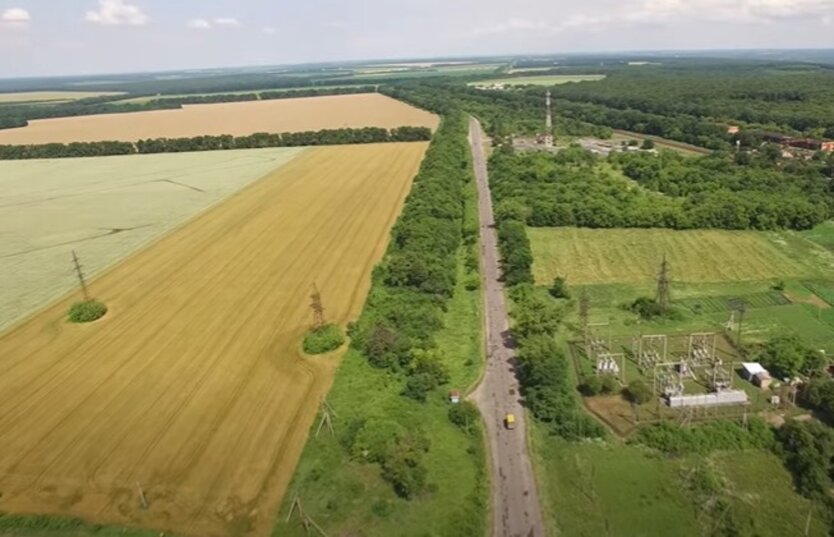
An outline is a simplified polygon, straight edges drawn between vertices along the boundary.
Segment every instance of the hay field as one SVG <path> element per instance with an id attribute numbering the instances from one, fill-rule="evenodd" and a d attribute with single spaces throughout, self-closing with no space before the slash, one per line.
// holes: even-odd
<path id="1" fill-rule="evenodd" d="M 354 127 L 377 127 L 422 126 L 436 128 L 439 121 L 437 116 L 382 95 L 374 94 L 362 94 L 185 106 L 181 109 L 49 119 L 32 121 L 27 127 L 0 131 L 0 144 L 30 144 L 83 142 L 108 140 L 135 141 L 141 139 L 166 137 L 173 138 L 206 135 L 246 135 L 258 132 L 287 132 Z"/>
<path id="2" fill-rule="evenodd" d="M 15 103 L 69 102 L 82 99 L 95 97 L 120 95 L 120 92 L 96 92 L 74 91 L 35 91 L 31 92 L 0 93 L 0 104 Z"/>
<path id="3" fill-rule="evenodd" d="M 674 280 L 680 282 L 706 282 L 764 280 L 775 278 L 801 278 L 832 271 L 834 255 L 792 233 L 773 233 L 713 230 L 683 231 L 651 229 L 618 229 L 528 228 L 534 259 L 533 272 L 537 284 L 550 284 L 557 275 L 566 276 L 569 284 L 646 283 L 654 281 L 663 255 L 667 256 Z"/>
<path id="4" fill-rule="evenodd" d="M 313 281 L 319 285 L 328 320 L 344 325 L 359 314 L 370 285 L 371 269 L 380 258 L 427 144 L 411 143 L 314 148 L 93 281 L 91 292 L 111 307 L 103 320 L 86 326 L 70 325 L 64 320 L 69 301 L 62 300 L 0 338 L 0 506 L 0 511 L 59 513 L 203 536 L 229 536 L 251 527 L 256 535 L 268 535 L 323 395 L 328 391 L 337 358 L 300 356 L 300 342 L 311 321 L 309 298 Z M 142 484 L 150 506 L 146 512 L 140 508 L 135 482 Z"/>
<path id="5" fill-rule="evenodd" d="M 304 149 L 280 148 L 271 149 L 67 159 L 0 162 L 0 270 L 7 276 L 0 281 L 0 332 L 22 318 L 77 287 L 71 264 L 71 250 L 77 251 L 88 274 L 93 276 L 154 239 L 301 154 Z"/>

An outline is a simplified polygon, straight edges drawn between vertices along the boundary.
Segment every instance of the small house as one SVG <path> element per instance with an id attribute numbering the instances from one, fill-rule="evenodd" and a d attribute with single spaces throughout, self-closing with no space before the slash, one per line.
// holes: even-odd
<path id="1" fill-rule="evenodd" d="M 736 125 L 730 125 L 728 126 L 727 127 L 727 133 L 731 135 L 732 135 L 736 134 L 740 132 L 740 127 Z"/>
<path id="2" fill-rule="evenodd" d="M 459 404 L 461 399 L 460 391 L 456 390 L 452 390 L 449 395 L 450 402 L 453 404 Z"/>
<path id="3" fill-rule="evenodd" d="M 746 380 L 763 389 L 768 389 L 772 382 L 772 378 L 768 371 L 759 363 L 742 363 L 742 375 Z"/>

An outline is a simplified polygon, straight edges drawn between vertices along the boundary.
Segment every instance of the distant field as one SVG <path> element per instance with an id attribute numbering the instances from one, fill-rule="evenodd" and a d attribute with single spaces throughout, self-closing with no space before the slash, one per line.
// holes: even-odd
<path id="1" fill-rule="evenodd" d="M 64 320 L 70 300 L 62 300 L 0 337 L 0 476 L 0 512 L 44 513 L 80 516 L 99 522 L 142 526 L 197 536 L 269 535 L 285 489 L 291 477 L 322 398 L 330 385 L 338 357 L 305 358 L 299 353 L 300 341 L 312 321 L 308 297 L 315 282 L 320 290 L 328 320 L 344 326 L 359 314 L 370 284 L 370 271 L 384 251 L 394 222 L 428 144 L 424 143 L 315 147 L 91 282 L 91 293 L 110 305 L 106 318 L 87 326 L 71 325 Z M 140 482 L 150 506 L 142 510 L 136 493 Z"/>
<path id="2" fill-rule="evenodd" d="M 118 95 L 121 93 L 111 92 L 54 91 L 44 91 L 40 92 L 0 93 L 0 104 L 9 103 L 35 103 L 56 101 L 65 102 L 100 96 Z"/>
<path id="3" fill-rule="evenodd" d="M 3 239 L 0 243 L 0 268 L 7 276 L 0 281 L 0 331 L 29 313 L 75 288 L 78 283 L 71 270 L 71 250 L 78 251 L 88 275 L 92 276 L 203 210 L 215 204 L 257 179 L 295 158 L 303 149 L 273 149 L 69 159 L 0 162 L 0 227 Z"/>
<path id="4" fill-rule="evenodd" d="M 592 81 L 598 81 L 604 79 L 606 75 L 544 75 L 540 76 L 515 77 L 499 78 L 474 82 L 468 84 L 474 86 L 487 86 L 496 84 L 500 84 L 512 86 L 527 85 L 536 85 L 549 86 L 575 82 Z"/>
<path id="5" fill-rule="evenodd" d="M 246 135 L 258 132 L 286 132 L 355 127 L 375 127 L 392 128 L 406 125 L 436 128 L 439 121 L 436 116 L 380 94 L 363 94 L 186 106 L 180 110 L 168 110 L 49 119 L 32 121 L 28 127 L 0 131 L 0 144 L 39 144 L 55 142 L 69 143 L 74 142 L 111 140 L 134 141 L 141 139 L 165 137 L 189 137 L 203 135 Z"/>
<path id="6" fill-rule="evenodd" d="M 337 88 L 350 87 L 345 85 L 323 85 L 319 86 L 313 86 L 289 88 L 276 88 L 257 90 L 227 91 L 223 92 L 198 93 L 182 94 L 164 94 L 129 98 L 113 102 L 117 104 L 143 104 L 155 100 L 173 99 L 180 98 L 197 97 L 219 95 L 236 95 L 255 94 L 259 95 L 265 92 L 287 92 L 316 89 L 314 90 L 335 89 Z"/>
<path id="7" fill-rule="evenodd" d="M 670 263 L 672 278 L 680 282 L 707 282 L 761 280 L 776 278 L 803 278 L 831 272 L 834 265 L 834 254 L 792 233 L 773 233 L 713 230 L 683 231 L 649 229 L 618 229 L 528 228 L 534 256 L 533 272 L 537 284 L 550 284 L 555 276 L 566 276 L 569 282 L 576 284 L 643 283 L 654 281 L 664 254 Z"/>

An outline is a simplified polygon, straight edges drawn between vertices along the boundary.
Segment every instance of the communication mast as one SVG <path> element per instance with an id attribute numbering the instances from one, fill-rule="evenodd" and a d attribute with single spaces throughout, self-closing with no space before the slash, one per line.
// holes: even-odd
<path id="1" fill-rule="evenodd" d="M 548 148 L 552 148 L 554 143 L 552 120 L 551 97 L 551 93 L 549 89 L 546 94 L 546 124 L 544 138 L 544 145 Z"/>
<path id="2" fill-rule="evenodd" d="M 670 295 L 670 285 L 669 266 L 665 254 L 664 256 L 661 265 L 660 271 L 658 275 L 657 286 L 657 293 L 656 300 L 662 314 L 667 314 L 671 300 Z"/>
<path id="3" fill-rule="evenodd" d="M 323 327 L 325 324 L 324 308 L 322 304 L 321 296 L 315 283 L 313 285 L 313 292 L 311 295 L 311 308 L 313 312 L 314 321 L 313 328 L 317 330 Z"/>

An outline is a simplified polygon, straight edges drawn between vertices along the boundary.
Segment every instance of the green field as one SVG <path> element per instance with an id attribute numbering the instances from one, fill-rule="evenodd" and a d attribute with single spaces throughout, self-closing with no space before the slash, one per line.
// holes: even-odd
<path id="1" fill-rule="evenodd" d="M 614 442 L 600 442 L 588 444 L 571 444 L 549 437 L 537 425 L 532 432 L 532 441 L 536 453 L 535 462 L 540 479 L 540 493 L 552 536 L 591 537 L 602 535 L 613 537 L 700 537 L 709 523 L 683 485 L 686 474 L 694 467 L 707 466 L 721 478 L 724 484 L 724 497 L 731 502 L 733 518 L 745 535 L 771 537 L 802 534 L 808 512 L 813 512 L 809 536 L 825 536 L 828 529 L 820 521 L 822 513 L 812 503 L 795 492 L 789 474 L 775 455 L 760 451 L 731 452 L 681 458 L 661 457 L 647 450 Z"/>
<path id="2" fill-rule="evenodd" d="M 322 90 L 349 87 L 345 85 L 323 85 L 316 86 L 289 88 L 280 88 L 257 90 L 250 90 L 185 94 L 162 94 L 150 96 L 136 97 L 114 101 L 114 104 L 143 104 L 155 100 L 176 99 L 180 98 L 212 96 L 217 95 L 235 95 L 256 94 L 260 96 L 260 93 L 277 91 L 282 92 L 287 91 L 287 92 L 313 89 Z"/>
<path id="3" fill-rule="evenodd" d="M 500 85 L 513 86 L 529 85 L 550 86 L 559 85 L 569 83 L 591 81 L 598 81 L 604 79 L 606 75 L 543 75 L 539 76 L 510 77 L 498 78 L 480 81 L 470 83 L 471 86 L 488 86 L 502 84 Z"/>
<path id="4" fill-rule="evenodd" d="M 351 349 L 340 366 L 327 400 L 337 414 L 334 420 L 335 437 L 323 431 L 319 437 L 310 436 L 273 532 L 273 537 L 300 537 L 308 535 L 298 520 L 285 521 L 293 500 L 297 494 L 307 514 L 330 535 L 396 536 L 481 537 L 486 531 L 489 493 L 485 454 L 481 435 L 468 436 L 449 421 L 446 390 L 437 390 L 424 405 L 402 396 L 402 380 L 371 366 L 361 354 Z M 380 466 L 351 459 L 340 443 L 340 438 L 350 421 L 371 418 L 391 420 L 405 428 L 422 430 L 430 440 L 430 448 L 424 460 L 427 469 L 430 491 L 419 497 L 408 501 L 398 498 L 388 483 L 380 477 Z M 458 261 L 458 284 L 444 319 L 444 328 L 436 337 L 437 348 L 441 351 L 451 378 L 447 390 L 457 389 L 465 393 L 478 381 L 483 364 L 483 345 L 480 290 L 465 290 L 464 254 L 461 250 Z M 476 219 L 474 183 L 470 183 L 468 220 Z"/>
<path id="5" fill-rule="evenodd" d="M 834 254 L 792 232 L 761 232 L 712 230 L 682 231 L 651 229 L 615 229 L 529 228 L 528 232 L 535 260 L 533 270 L 537 284 L 548 284 L 557 276 L 565 276 L 572 284 L 645 283 L 654 281 L 663 256 L 669 261 L 673 280 L 680 282 L 718 282 L 764 280 L 782 278 L 812 278 L 834 273 Z"/>

